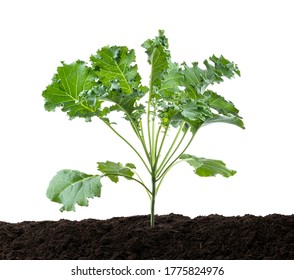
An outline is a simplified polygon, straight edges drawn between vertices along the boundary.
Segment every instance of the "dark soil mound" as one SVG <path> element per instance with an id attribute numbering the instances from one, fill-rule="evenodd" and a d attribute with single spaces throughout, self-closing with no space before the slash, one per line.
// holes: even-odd
<path id="1" fill-rule="evenodd" d="M 149 228 L 149 216 L 136 216 L 124 218 L 113 218 L 109 220 L 92 220 L 75 221 L 61 220 L 56 222 L 52 221 L 32 222 L 23 222 L 15 224 L 0 222 L 0 259 L 122 259 L 252 259 L 294 259 L 294 215 L 288 216 L 275 214 L 264 217 L 259 217 L 248 215 L 241 217 L 225 217 L 217 215 L 212 215 L 193 219 L 179 215 L 172 214 L 156 217 L 156 224 L 155 228 Z"/>

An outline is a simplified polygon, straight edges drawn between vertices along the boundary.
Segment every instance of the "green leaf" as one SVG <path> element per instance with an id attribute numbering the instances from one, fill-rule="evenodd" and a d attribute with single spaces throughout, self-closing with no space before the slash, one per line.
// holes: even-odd
<path id="1" fill-rule="evenodd" d="M 196 133 L 199 128 L 203 125 L 215 122 L 224 122 L 234 124 L 240 127 L 244 127 L 241 117 L 238 116 L 238 111 L 232 102 L 226 100 L 215 92 L 206 89 L 210 84 L 222 82 L 224 77 L 231 78 L 235 74 L 240 75 L 237 65 L 229 61 L 222 56 L 218 58 L 213 56 L 209 59 L 215 64 L 213 65 L 206 60 L 204 62 L 206 69 L 204 70 L 198 67 L 198 63 L 194 62 L 191 67 L 184 63 L 182 68 L 168 60 L 168 68 L 163 72 L 160 87 L 156 89 L 156 94 L 155 96 L 157 100 L 156 104 L 158 107 L 157 115 L 161 119 L 161 123 L 164 127 L 171 123 L 174 127 L 178 127 L 182 122 L 186 122 L 190 126 L 192 133 Z M 212 109 L 217 111 L 220 115 L 213 114 Z"/>
<path id="2" fill-rule="evenodd" d="M 75 204 L 82 206 L 88 206 L 88 198 L 100 197 L 101 193 L 101 187 L 100 176 L 96 175 L 92 175 L 86 174 L 76 170 L 65 169 L 60 171 L 55 175 L 51 181 L 47 190 L 47 196 L 50 200 L 64 205 L 60 210 L 73 211 L 75 210 Z"/>
<path id="3" fill-rule="evenodd" d="M 63 63 L 63 65 L 57 68 L 57 72 L 54 76 L 51 83 L 42 94 L 45 99 L 45 109 L 52 112 L 57 107 L 62 107 L 62 111 L 66 112 L 71 118 L 78 117 L 82 117 L 88 120 L 92 117 L 98 114 L 101 103 L 98 102 L 94 103 L 90 103 L 82 97 L 95 85 L 95 76 L 92 70 L 82 61 L 77 61 L 71 64 L 67 64 Z"/>
<path id="4" fill-rule="evenodd" d="M 232 78 L 236 74 L 240 76 L 240 72 L 237 65 L 229 61 L 222 56 L 219 57 L 219 58 L 214 55 L 208 59 L 214 63 L 214 65 L 210 64 L 208 60 L 206 60 L 203 62 L 206 68 L 204 70 L 199 67 L 197 62 L 193 62 L 190 68 L 186 63 L 182 63 L 184 68 L 183 73 L 185 77 L 183 84 L 189 92 L 192 98 L 198 98 L 200 94 L 203 94 L 206 88 L 210 85 L 215 83 L 219 83 L 223 81 L 223 77 Z"/>
<path id="5" fill-rule="evenodd" d="M 204 95 L 204 100 L 207 102 L 210 107 L 218 111 L 218 113 L 228 116 L 232 115 L 237 116 L 239 111 L 234 105 L 232 102 L 226 100 L 221 96 L 214 92 L 210 90 L 208 90 L 204 92 L 203 97 Z"/>
<path id="6" fill-rule="evenodd" d="M 174 98 L 175 94 L 179 94 L 181 91 L 179 87 L 182 85 L 184 76 L 178 64 L 170 61 L 168 67 L 163 75 L 161 86 L 158 90 L 158 94 L 163 97 L 167 97 Z"/>
<path id="7" fill-rule="evenodd" d="M 150 84 L 155 87 L 160 88 L 161 86 L 161 81 L 163 78 L 163 76 L 169 65 L 170 55 L 170 53 L 168 49 L 168 40 L 165 36 L 163 30 L 159 30 L 159 36 L 155 37 L 153 40 L 149 39 L 145 41 L 142 45 L 142 47 L 146 49 L 146 52 L 148 56 L 148 61 L 151 66 Z"/>
<path id="8" fill-rule="evenodd" d="M 207 118 L 211 118 L 213 116 L 211 110 L 210 112 L 210 108 L 204 103 L 198 101 L 192 100 L 186 104 L 182 106 L 181 114 L 186 118 L 192 121 L 198 120 L 204 122 Z"/>
<path id="9" fill-rule="evenodd" d="M 116 183 L 118 182 L 119 178 L 119 176 L 122 176 L 126 178 L 127 179 L 131 180 L 134 173 L 131 169 L 135 169 L 135 165 L 131 164 L 132 163 L 127 163 L 125 166 L 120 163 L 110 162 L 112 161 L 107 161 L 105 162 L 98 162 L 98 170 L 100 171 L 112 181 Z"/>
<path id="10" fill-rule="evenodd" d="M 228 169 L 225 164 L 225 163 L 219 160 L 208 159 L 204 158 L 199 158 L 195 156 L 187 154 L 182 154 L 179 158 L 183 160 L 190 164 L 194 169 L 195 174 L 196 174 L 203 177 L 214 176 L 218 174 L 223 175 L 221 176 L 228 177 L 233 176 L 236 172 L 236 171 Z"/>
<path id="11" fill-rule="evenodd" d="M 135 60 L 135 54 L 134 50 L 130 50 L 126 47 L 113 46 L 111 47 L 104 47 L 100 50 L 98 50 L 96 55 L 91 56 L 91 58 L 93 69 L 97 71 L 97 75 L 104 86 L 110 87 L 114 86 L 112 84 L 115 80 L 124 94 L 131 94 L 134 88 L 138 88 L 140 84 L 141 78 L 138 73 L 138 69 L 136 63 L 134 66 Z"/>
<path id="12" fill-rule="evenodd" d="M 213 115 L 215 116 L 211 118 L 206 120 L 202 125 L 203 126 L 214 123 L 226 123 L 235 125 L 241 128 L 245 129 L 244 123 L 243 122 L 241 118 L 239 117 L 232 116 L 228 117 L 227 116 Z"/>
<path id="13" fill-rule="evenodd" d="M 186 124 L 185 127 L 185 129 L 188 129 L 189 126 L 192 134 L 196 134 L 199 128 L 202 126 L 203 122 L 203 121 L 198 118 L 199 119 L 192 120 L 183 116 L 181 113 L 178 113 L 174 115 L 171 121 L 171 125 L 172 125 L 175 127 L 179 127 L 183 122 Z M 186 126 L 187 124 L 188 126 L 187 128 Z"/>
<path id="14" fill-rule="evenodd" d="M 113 91 L 103 98 L 103 100 L 111 102 L 115 103 L 114 104 L 114 105 L 109 107 L 109 113 L 113 111 L 121 111 L 125 113 L 125 119 L 129 120 L 133 120 L 135 124 L 136 124 L 139 129 L 138 122 L 145 111 L 145 107 L 137 102 L 143 97 L 145 93 L 141 92 L 137 92 L 135 91 L 128 95 L 120 93 L 122 92 L 117 91 Z"/>
<path id="15" fill-rule="evenodd" d="M 239 76 L 241 75 L 240 71 L 238 67 L 235 63 L 228 60 L 221 55 L 220 57 L 216 57 L 214 54 L 213 56 L 209 58 L 211 62 L 212 61 L 214 63 L 216 71 L 220 77 L 222 76 L 226 77 L 230 79 L 231 78 L 236 74 Z"/>
<path id="16" fill-rule="evenodd" d="M 122 111 L 125 115 L 125 119 L 132 121 L 135 126 L 140 130 L 138 123 L 142 115 L 145 111 L 143 105 L 139 103 L 140 99 L 144 96 L 148 89 L 141 84 L 141 78 L 138 72 L 137 65 L 135 64 L 135 54 L 134 50 L 130 50 L 126 47 L 112 46 L 114 47 L 105 47 L 97 51 L 96 55 L 91 56 L 92 65 L 99 80 L 96 87 L 95 86 L 92 95 L 99 103 L 99 100 L 112 102 L 114 104 L 109 107 L 104 107 L 104 112 L 103 117 L 105 118 L 111 111 Z M 100 88 L 106 88 L 106 92 Z"/>

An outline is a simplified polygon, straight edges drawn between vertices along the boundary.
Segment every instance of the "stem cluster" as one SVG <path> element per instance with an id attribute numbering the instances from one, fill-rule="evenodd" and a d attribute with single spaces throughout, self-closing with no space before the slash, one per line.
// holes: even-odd
<path id="1" fill-rule="evenodd" d="M 155 202 L 158 191 L 166 175 L 173 166 L 179 162 L 178 159 L 184 153 L 191 143 L 195 135 L 194 132 L 185 146 L 184 141 L 187 136 L 188 132 L 184 122 L 179 127 L 177 132 L 172 142 L 168 144 L 166 140 L 169 129 L 170 123 L 165 126 L 157 122 L 156 113 L 155 115 L 156 107 L 152 99 L 152 85 L 150 85 L 149 98 L 148 96 L 147 119 L 146 129 L 147 135 L 145 135 L 142 119 L 140 125 L 141 129 L 139 130 L 135 124 L 131 121 L 131 126 L 142 146 L 144 151 L 144 156 L 141 155 L 135 147 L 118 132 L 107 122 L 104 123 L 131 148 L 138 156 L 148 172 L 151 178 L 151 185 L 150 187 L 145 183 L 137 172 L 136 173 L 137 178 L 131 177 L 128 179 L 132 179 L 141 184 L 145 189 L 149 197 L 151 206 L 150 215 L 150 226 L 153 227 L 155 223 Z M 162 154 L 165 146 L 166 153 L 163 157 Z M 183 146 L 182 151 L 179 150 Z"/>

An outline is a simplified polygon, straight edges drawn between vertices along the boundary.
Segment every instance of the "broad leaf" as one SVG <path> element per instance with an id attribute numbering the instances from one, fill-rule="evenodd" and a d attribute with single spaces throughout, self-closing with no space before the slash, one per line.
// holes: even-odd
<path id="1" fill-rule="evenodd" d="M 47 196 L 50 200 L 64 205 L 60 210 L 73 211 L 75 210 L 75 204 L 82 206 L 88 206 L 88 198 L 100 197 L 101 193 L 101 186 L 100 177 L 97 175 L 91 175 L 83 173 L 79 171 L 66 169 L 60 171 L 55 175 L 51 181 L 47 190 Z"/>
<path id="2" fill-rule="evenodd" d="M 133 174 L 134 176 L 134 171 L 133 173 L 132 169 L 135 169 L 135 165 L 131 164 L 132 163 L 127 163 L 125 166 L 120 163 L 116 163 L 109 161 L 105 161 L 107 162 L 98 162 L 98 170 L 100 171 L 112 181 L 116 183 L 118 182 L 119 178 L 119 176 L 122 176 L 126 178 L 127 179 L 132 179 Z"/>
<path id="3" fill-rule="evenodd" d="M 100 50 L 98 50 L 96 55 L 91 56 L 92 66 L 98 78 L 97 86 L 94 87 L 92 97 L 96 99 L 98 103 L 99 100 L 112 102 L 114 104 L 108 107 L 109 104 L 104 107 L 104 112 L 103 117 L 106 121 L 105 117 L 112 111 L 122 111 L 125 115 L 125 119 L 132 121 L 133 125 L 137 126 L 138 130 L 140 129 L 138 124 L 142 114 L 145 112 L 143 105 L 139 103 L 140 99 L 144 96 L 147 91 L 147 88 L 141 85 L 141 78 L 138 72 L 137 65 L 135 64 L 135 55 L 134 50 L 130 50 L 126 47 L 112 46 L 114 47 L 105 47 Z M 106 94 L 101 88 L 106 88 Z"/>
<path id="4" fill-rule="evenodd" d="M 134 50 L 130 50 L 126 47 L 111 46 L 113 47 L 104 47 L 100 50 L 98 50 L 96 55 L 91 56 L 92 66 L 97 71 L 97 75 L 102 83 L 104 85 L 110 88 L 112 86 L 112 82 L 115 81 L 118 83 L 121 90 L 124 94 L 131 94 L 134 88 L 137 89 L 140 84 L 141 78 L 138 72 L 137 65 L 134 65 L 135 59 L 135 54 Z"/>
<path id="5" fill-rule="evenodd" d="M 71 118 L 78 117 L 82 117 L 88 120 L 92 117 L 99 114 L 100 102 L 90 103 L 82 97 L 95 85 L 95 76 L 92 70 L 87 66 L 85 62 L 79 61 L 70 64 L 63 63 L 63 65 L 57 68 L 57 72 L 54 76 L 51 83 L 42 94 L 45 99 L 45 109 L 52 112 L 57 107 L 62 107 L 62 111 L 65 111 Z"/>
<path id="6" fill-rule="evenodd" d="M 219 160 L 208 159 L 204 158 L 199 158 L 195 156 L 187 154 L 184 154 L 179 157 L 184 161 L 185 161 L 191 165 L 194 169 L 195 174 L 196 174 L 203 177 L 214 176 L 218 174 L 223 175 L 221 176 L 228 177 L 233 176 L 236 172 L 236 171 L 228 169 L 225 164 L 225 163 Z"/>

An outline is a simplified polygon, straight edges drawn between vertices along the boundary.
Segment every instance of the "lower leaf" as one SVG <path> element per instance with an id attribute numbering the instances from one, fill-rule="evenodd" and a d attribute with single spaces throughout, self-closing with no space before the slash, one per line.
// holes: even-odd
<path id="1" fill-rule="evenodd" d="M 47 196 L 51 201 L 63 204 L 63 207 L 59 210 L 64 211 L 75 211 L 75 204 L 82 206 L 88 206 L 88 198 L 100 197 L 101 193 L 101 184 L 99 175 L 91 175 L 80 172 L 81 171 L 65 169 L 58 172 L 52 179 L 47 190 Z"/>
<path id="2" fill-rule="evenodd" d="M 134 164 L 130 163 L 127 163 L 125 166 L 120 163 L 110 162 L 112 161 L 107 161 L 105 162 L 98 162 L 98 170 L 102 172 L 104 175 L 102 176 L 107 176 L 110 180 L 116 183 L 118 182 L 119 178 L 119 176 L 122 176 L 129 180 L 131 180 L 134 174 L 133 168 L 134 169 L 136 168 Z"/>
<path id="3" fill-rule="evenodd" d="M 203 177 L 215 176 L 215 175 L 219 174 L 225 177 L 229 177 L 235 175 L 236 171 L 228 169 L 223 161 L 219 160 L 209 159 L 203 158 L 199 158 L 195 156 L 187 154 L 182 154 L 179 158 L 185 161 L 191 165 L 194 169 L 195 174 L 196 174 Z"/>

